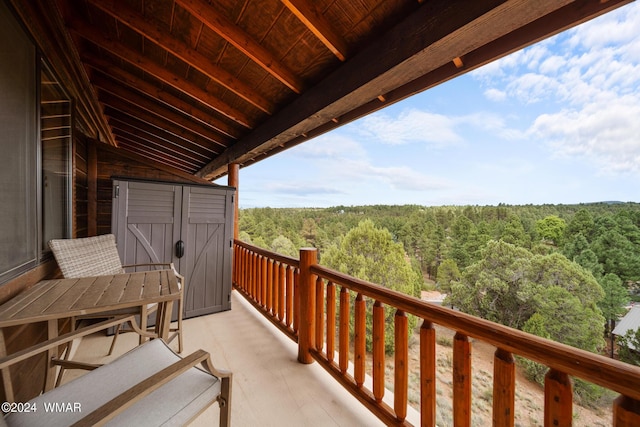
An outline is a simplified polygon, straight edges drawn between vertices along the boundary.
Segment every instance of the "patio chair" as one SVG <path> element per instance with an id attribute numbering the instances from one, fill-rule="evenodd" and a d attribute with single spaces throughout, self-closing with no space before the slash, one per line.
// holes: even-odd
<path id="1" fill-rule="evenodd" d="M 117 248 L 114 234 L 108 234 L 93 237 L 70 239 L 55 239 L 48 242 L 64 278 L 73 278 L 90 277 L 125 273 L 125 268 L 146 267 L 159 267 L 175 269 L 172 263 L 153 263 L 130 265 L 122 265 Z M 171 329 L 167 342 L 171 342 L 177 335 L 178 338 L 178 353 L 181 353 L 183 348 L 182 325 L 184 277 L 176 273 L 181 294 L 178 303 L 178 310 L 177 327 Z M 147 316 L 158 308 L 156 303 L 151 305 L 134 309 L 134 314 L 140 315 L 140 327 L 143 331 L 147 329 Z M 112 354 L 115 344 L 122 327 L 121 325 L 116 330 L 108 355 Z M 104 313 L 99 317 L 109 317 L 109 315 L 127 314 L 122 310 L 112 313 Z M 145 338 L 140 336 L 140 345 L 144 342 Z M 94 316 L 81 317 L 85 319 L 98 317 Z M 74 321 L 72 327 L 76 327 Z"/>
<path id="2" fill-rule="evenodd" d="M 229 426 L 231 397 L 232 373 L 214 369 L 208 352 L 199 350 L 183 358 L 174 353 L 162 339 L 155 339 L 137 347 L 115 360 L 61 386 L 46 392 L 26 403 L 20 403 L 21 408 L 36 408 L 35 412 L 14 412 L 0 418 L 0 426 L 18 427 L 61 426 L 79 425 L 86 426 L 102 425 L 125 426 L 185 426 L 217 400 L 220 406 L 220 426 Z M 7 363 L 8 356 L 0 360 Z"/>

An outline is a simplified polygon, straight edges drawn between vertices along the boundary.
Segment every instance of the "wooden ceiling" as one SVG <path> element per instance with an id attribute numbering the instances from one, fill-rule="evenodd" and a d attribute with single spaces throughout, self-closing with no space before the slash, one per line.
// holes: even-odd
<path id="1" fill-rule="evenodd" d="M 51 0 L 40 2 L 10 0 L 66 86 L 76 99 L 78 128 L 89 136 L 132 153 L 204 178 L 214 179 L 227 173 L 227 164 L 233 162 L 246 166 L 531 44 L 629 2 L 625 0 L 473 0 L 119 0 Z"/>

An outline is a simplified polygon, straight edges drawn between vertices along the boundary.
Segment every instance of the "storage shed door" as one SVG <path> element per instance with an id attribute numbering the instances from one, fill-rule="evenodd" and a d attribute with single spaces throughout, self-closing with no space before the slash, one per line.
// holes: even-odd
<path id="1" fill-rule="evenodd" d="M 185 243 L 185 256 L 180 259 L 180 271 L 185 277 L 187 285 L 184 297 L 185 317 L 192 317 L 230 309 L 230 298 L 231 270 L 230 265 L 232 234 L 229 218 L 233 216 L 232 193 L 224 189 L 190 186 L 185 186 L 183 190 L 182 209 L 182 239 Z M 209 287 L 205 284 L 217 284 Z"/>
<path id="2" fill-rule="evenodd" d="M 115 183 L 118 193 L 117 213 L 113 213 L 115 221 L 112 228 L 115 232 L 122 261 L 124 265 L 147 263 L 161 263 L 176 262 L 174 255 L 174 245 L 180 238 L 180 230 L 182 190 L 182 186 L 130 181 L 121 181 Z"/>

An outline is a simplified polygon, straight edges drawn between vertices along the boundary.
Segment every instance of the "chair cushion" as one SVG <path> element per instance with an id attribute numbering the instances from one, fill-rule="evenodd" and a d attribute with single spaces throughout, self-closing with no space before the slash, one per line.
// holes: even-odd
<path id="1" fill-rule="evenodd" d="M 115 236 L 111 234 L 86 238 L 68 239 L 56 239 L 49 241 L 49 245 L 65 278 L 75 278 L 117 274 L 124 273 L 115 240 Z"/>
<path id="2" fill-rule="evenodd" d="M 69 426 L 123 392 L 166 367 L 180 360 L 180 356 L 176 355 L 162 340 L 156 339 L 137 347 L 114 361 L 44 394 L 30 401 L 37 404 L 37 411 L 33 413 L 13 413 L 6 416 L 7 426 L 44 427 Z M 218 378 L 198 368 L 192 368 L 142 399 L 108 422 L 107 426 L 181 426 L 187 423 L 215 400 L 221 391 L 221 384 Z M 46 412 L 44 405 L 53 402 L 71 404 L 80 403 L 81 412 Z"/>

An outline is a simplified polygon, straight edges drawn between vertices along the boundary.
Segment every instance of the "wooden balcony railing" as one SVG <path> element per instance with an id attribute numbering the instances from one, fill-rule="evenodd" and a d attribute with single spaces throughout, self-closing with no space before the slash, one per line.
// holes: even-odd
<path id="1" fill-rule="evenodd" d="M 439 325 L 455 331 L 452 363 L 453 421 L 455 426 L 470 426 L 472 413 L 471 338 L 495 345 L 493 385 L 493 426 L 515 426 L 515 354 L 549 367 L 545 378 L 544 395 L 544 426 L 571 426 L 573 417 L 573 395 L 570 375 L 601 386 L 621 394 L 613 403 L 613 427 L 640 426 L 640 368 L 539 337 L 450 309 L 427 303 L 418 299 L 335 271 L 319 265 L 315 249 L 302 249 L 298 261 L 235 240 L 234 286 L 266 316 L 299 345 L 299 362 L 310 363 L 315 360 L 370 410 L 388 425 L 411 425 L 407 419 L 409 372 L 408 350 L 409 346 L 408 313 L 422 319 L 419 337 L 420 425 L 436 426 L 436 333 L 433 325 Z M 392 404 L 385 403 L 385 325 L 384 306 L 395 309 L 393 396 Z M 371 381 L 365 381 L 366 299 L 373 300 L 372 355 Z M 350 334 L 351 312 L 355 329 L 352 344 Z"/>

